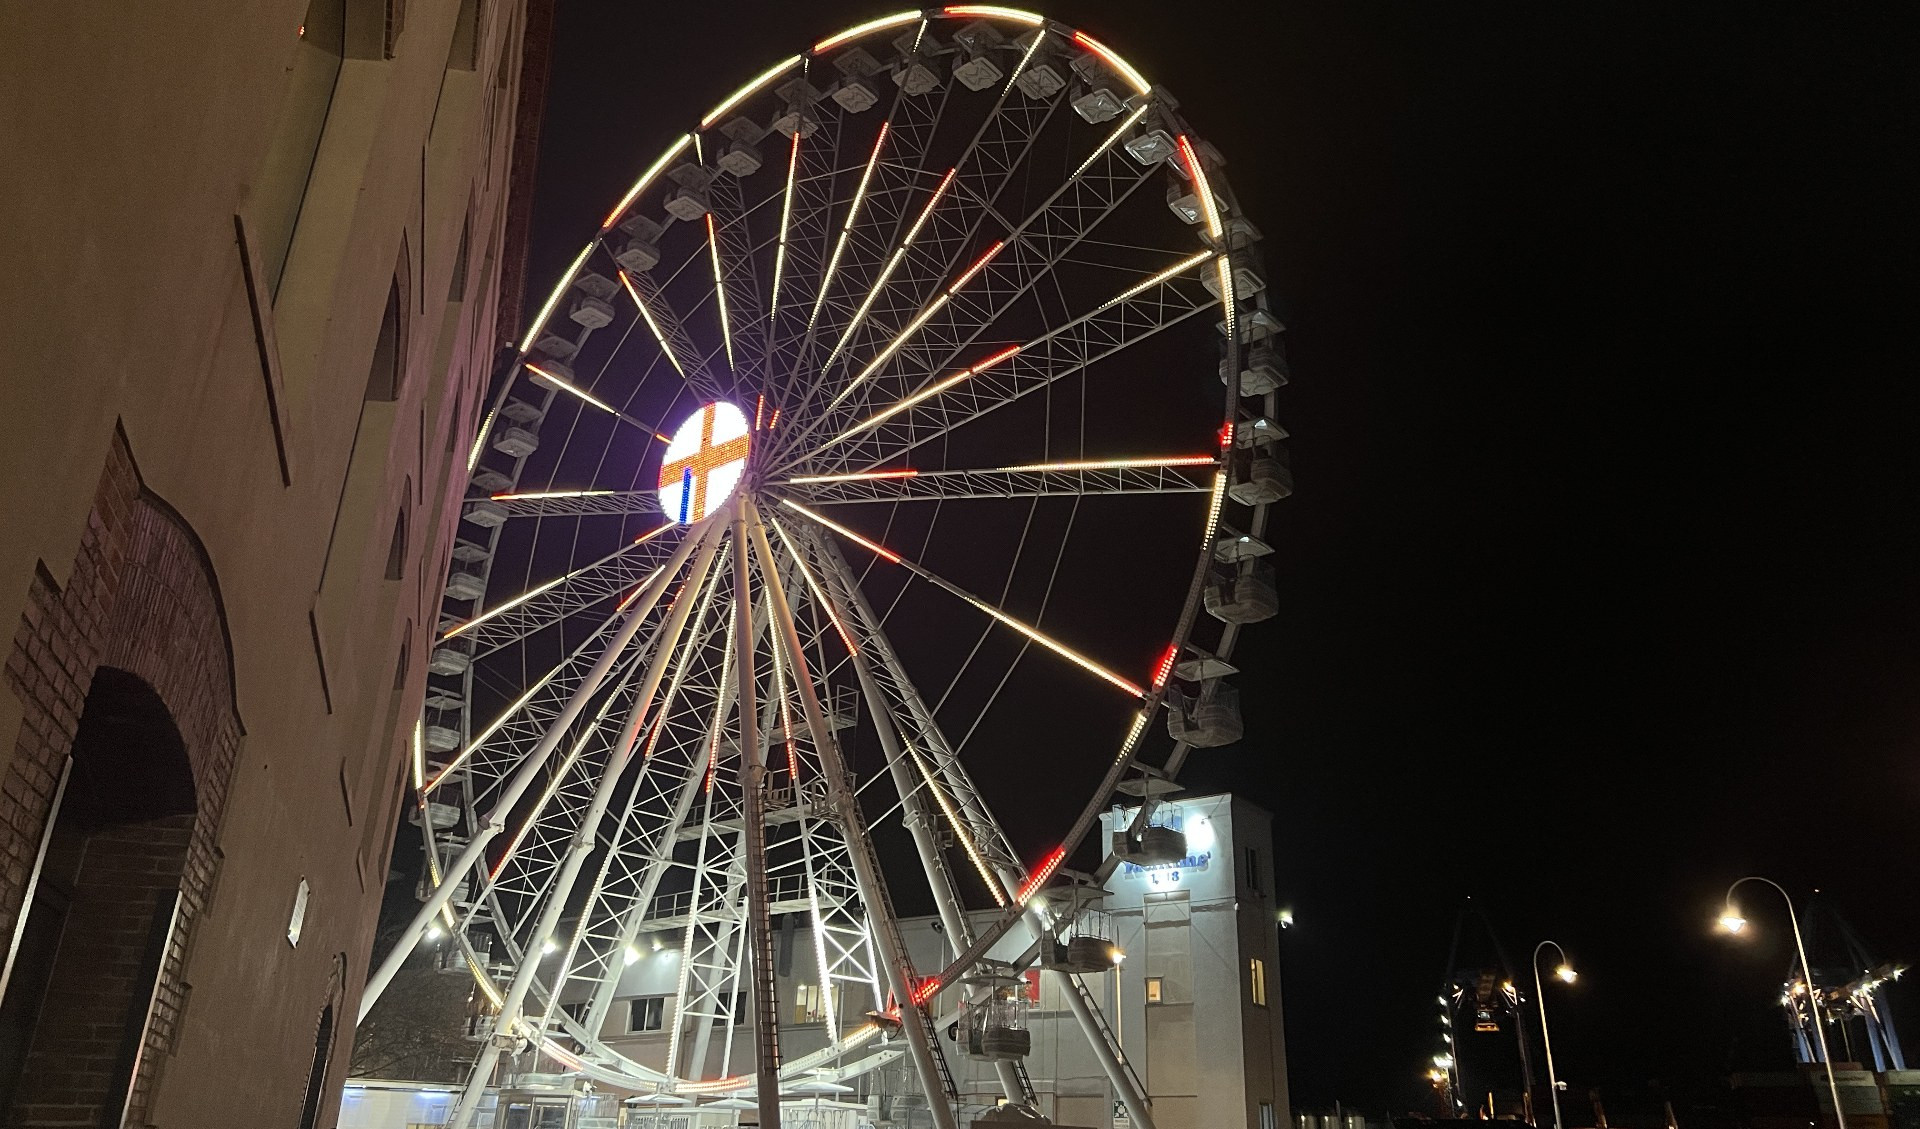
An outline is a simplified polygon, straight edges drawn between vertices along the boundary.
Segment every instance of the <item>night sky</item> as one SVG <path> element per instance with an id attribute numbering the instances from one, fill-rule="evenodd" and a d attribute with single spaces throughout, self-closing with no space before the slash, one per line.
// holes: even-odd
<path id="1" fill-rule="evenodd" d="M 1754 938 L 1732 943 L 1709 931 L 1726 883 L 1749 872 L 1829 895 L 1881 958 L 1920 960 L 1913 823 L 1920 730 L 1920 602 L 1909 386 L 1919 373 L 1911 334 L 1916 36 L 1910 26 L 1848 7 L 1289 1 L 1260 6 L 1079 2 L 1040 9 L 1103 38 L 1180 98 L 1184 115 L 1224 153 L 1240 205 L 1258 224 L 1293 367 L 1280 418 L 1292 433 L 1297 495 L 1273 510 L 1284 610 L 1241 643 L 1249 738 L 1238 748 L 1196 754 L 1183 781 L 1199 789 L 1234 785 L 1278 816 L 1279 889 L 1300 923 L 1283 936 L 1283 983 L 1295 1106 L 1424 1107 L 1437 988 L 1460 899 L 1482 905 L 1517 963 L 1544 936 L 1563 942 L 1584 975 L 1573 989 L 1550 988 L 1557 1062 L 1574 1095 L 1600 1084 L 1616 1119 L 1650 1094 L 1692 1109 L 1729 1069 L 1783 1069 L 1790 1060 L 1774 997 L 1791 949 L 1778 896 L 1747 888 Z M 535 302 L 663 140 L 772 60 L 887 8 L 861 4 L 644 4 L 562 0 L 539 174 L 529 299 Z M 1568 1124 L 1591 1123 L 1574 1098 Z"/>

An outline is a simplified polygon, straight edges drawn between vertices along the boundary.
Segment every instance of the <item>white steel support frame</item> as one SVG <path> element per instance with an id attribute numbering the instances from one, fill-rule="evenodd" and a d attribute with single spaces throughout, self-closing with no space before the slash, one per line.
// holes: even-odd
<path id="1" fill-rule="evenodd" d="M 780 1126 L 778 1008 L 766 867 L 766 766 L 757 728 L 754 658 L 753 601 L 749 583 L 749 548 L 747 538 L 747 498 L 741 494 L 731 506 L 736 597 L 735 672 L 738 680 L 737 705 L 741 728 L 742 786 L 744 794 L 743 831 L 747 873 L 748 929 L 756 1046 L 755 1073 L 760 1125 L 768 1129 Z"/>
<path id="2" fill-rule="evenodd" d="M 369 979 L 362 996 L 359 1017 L 362 1021 L 417 944 L 435 917 L 439 915 L 492 841 L 505 827 L 508 816 L 533 783 L 542 766 L 605 679 L 607 673 L 666 590 L 671 577 L 711 532 L 711 527 L 691 529 L 670 560 L 628 612 L 625 621 L 533 751 L 526 758 L 490 812 L 479 834 L 475 835 L 406 928 L 384 962 Z"/>
<path id="3" fill-rule="evenodd" d="M 954 1090 L 927 1001 L 975 970 L 1006 932 L 1028 929 L 1022 968 L 1071 920 L 1041 896 L 1058 861 L 1083 841 L 1123 778 L 1176 774 L 1190 749 L 1177 741 L 1158 770 L 1134 765 L 1208 578 L 1239 418 L 1268 429 L 1275 401 L 1240 396 L 1251 304 L 1235 284 L 1248 229 L 1226 227 L 1232 195 L 1207 184 L 1213 151 L 1189 137 L 1174 105 L 1110 50 L 1074 30 L 1012 8 L 962 7 L 901 13 L 830 38 L 766 71 L 715 109 L 642 174 L 543 305 L 509 367 L 469 457 L 480 542 L 460 542 L 494 606 L 448 587 L 440 642 L 471 659 L 456 697 L 437 681 L 425 724 L 460 752 L 418 789 L 464 809 L 451 860 L 423 817 L 433 894 L 368 987 L 363 1015 L 432 922 L 444 919 L 489 999 L 501 1008 L 498 1033 L 462 1097 L 468 1113 L 503 1046 L 532 1038 L 548 1057 L 606 1083 L 692 1095 L 755 1094 L 763 1125 L 777 1124 L 780 1080 L 854 1075 L 900 1054 L 897 1043 L 849 1063 L 846 1055 L 882 1034 L 873 1024 L 842 1032 L 842 990 L 872 993 L 875 1011 L 895 1013 L 938 1125 L 952 1125 Z M 897 513 L 928 515 L 950 500 L 1211 494 L 1201 558 L 1161 670 L 1149 690 L 944 578 L 807 509 L 817 529 L 772 504 L 934 503 Z M 898 655 L 835 537 L 843 534 L 1136 697 L 1132 721 L 1098 789 L 1054 853 L 1030 871 L 998 825 L 954 745 Z M 1086 406 L 1115 357 L 1178 323 L 1218 308 L 1225 338 L 1223 451 L 1152 458 L 1086 446 Z M 713 400 L 730 399 L 753 421 L 748 481 L 704 526 L 660 528 L 626 544 L 661 504 L 645 482 L 651 463 L 609 440 L 593 465 L 557 462 L 488 442 L 496 426 L 570 419 L 560 452 L 608 434 L 631 438 Z M 866 783 L 849 776 L 822 699 L 857 690 L 884 758 L 902 818 L 954 950 L 939 976 L 917 978 L 906 954 L 858 801 Z M 1003 73 L 994 91 L 968 95 L 949 77 L 921 95 L 882 80 L 876 114 L 837 113 L 820 95 L 842 47 L 891 41 L 910 61 L 939 26 L 978 19 L 1033 38 L 987 48 Z M 599 1039 L 630 951 L 671 931 L 681 958 L 667 1071 L 640 1065 Z M 812 923 L 830 1045 L 782 1063 L 768 924 L 776 913 L 803 913 Z M 1081 397 L 1080 459 L 965 469 L 973 421 L 1037 392 L 1025 408 L 1066 420 Z M 1051 971 L 1137 1129 L 1153 1125 L 1141 1086 L 1084 983 Z M 493 583 L 501 516 L 590 563 L 520 591 Z M 614 226 L 658 207 L 668 180 L 706 188 L 709 211 L 689 224 L 623 229 L 670 252 L 637 272 Z M 776 91 L 804 116 L 787 135 L 767 133 L 763 180 L 719 165 L 742 121 L 765 122 Z M 1185 237 L 1146 186 L 1177 179 L 1189 184 L 1202 247 L 1131 226 L 1144 211 Z M 607 359 L 583 352 L 605 308 L 562 302 L 573 288 L 632 311 Z M 758 1045 L 751 1074 L 730 1075 L 742 976 L 750 980 Z M 956 870 L 974 869 L 1002 912 L 978 930 L 966 912 Z M 468 933 L 494 933 L 514 971 L 503 996 Z M 513 703 L 481 730 L 468 715 L 483 663 L 485 697 Z M 1074 99 L 1105 84 L 1122 104 L 1103 120 Z M 1023 1068 L 995 1063 L 1008 1099 L 1032 1100 Z M 1015 83 L 1031 64 L 1069 77 L 1043 94 Z M 1227 658 L 1241 627 L 1229 621 L 1198 654 Z M 1050 431 L 1044 448 L 1011 456 L 1056 461 L 1075 444 Z M 542 943 L 576 915 L 555 966 L 542 963 Z M 1236 533 L 1263 534 L 1266 505 L 1233 517 Z M 701 560 L 668 612 L 660 604 L 697 550 Z M 716 1078 L 708 1055 L 717 1019 L 723 1034 Z M 580 881 L 589 850 L 603 851 L 589 884 Z M 945 854 L 939 821 L 966 857 Z M 1150 156 L 1157 132 L 1178 154 Z M 604 728 L 631 707 L 620 737 Z M 783 745 L 788 788 L 775 790 Z"/>
<path id="4" fill-rule="evenodd" d="M 901 1023 L 937 1129 L 958 1129 L 952 1106 L 951 1082 L 922 1002 L 914 997 L 918 988 L 881 874 L 835 738 L 827 724 L 806 663 L 804 651 L 767 537 L 761 515 L 749 499 L 742 499 L 776 621 L 776 644 L 785 646 L 788 665 L 799 694 L 809 732 L 825 772 L 829 802 L 860 883 L 862 900 L 901 1018 Z"/>
<path id="5" fill-rule="evenodd" d="M 952 873 L 934 831 L 941 815 L 921 786 L 913 778 L 907 751 L 903 749 L 894 721 L 892 705 L 880 691 L 867 656 L 868 646 L 885 645 L 877 631 L 860 635 L 867 646 L 855 645 L 848 653 L 875 727 L 897 794 L 907 813 L 904 819 L 929 882 L 945 934 L 960 948 L 971 944 L 974 935 Z M 994 1063 L 1006 1099 L 1013 1103 L 1032 1103 L 1033 1095 L 1018 1068 L 1003 1059 Z M 852 619 L 851 610 L 840 596 L 825 592 L 835 614 L 843 623 Z M 782 541 L 791 543 L 781 528 Z M 940 787 L 928 779 L 928 788 Z"/>
<path id="6" fill-rule="evenodd" d="M 887 670 L 913 716 L 922 740 L 945 753 L 936 761 L 941 780 L 952 793 L 968 797 L 977 811 L 978 826 L 989 834 L 1002 859 L 1014 857 L 1002 831 L 980 803 L 973 785 L 907 676 L 870 605 L 838 547 L 813 530 L 818 555 L 832 575 L 837 588 L 847 599 L 860 636 Z M 1136 1123 L 1144 1129 L 1154 1129 L 1150 1101 L 1140 1080 L 1125 1062 L 1116 1037 L 1100 1016 L 1097 1003 L 1084 992 L 1076 976 L 1053 970 L 1049 975 L 1065 998 L 1084 1037 Z M 942 977 L 943 982 L 963 974 L 986 950 L 970 927 L 952 935 L 966 947 Z M 1000 885 L 995 898 L 1008 906 L 1023 879 L 1019 868 L 1002 863 L 993 870 Z M 1015 910 L 1009 928 L 1023 919 Z"/>
<path id="7" fill-rule="evenodd" d="M 536 941 L 554 934 L 576 879 L 596 840 L 599 826 L 673 656 L 678 654 L 678 642 L 719 546 L 721 525 L 709 522 L 688 540 L 699 545 L 687 586 L 674 603 L 617 746 L 559 874 L 549 892 L 539 924 L 533 934 Z M 502 1050 L 518 1042 L 520 1012 L 540 965 L 536 948 L 521 960 L 500 1009 L 493 1037 L 484 1045 L 450 1123 L 456 1129 L 467 1129 Z"/>

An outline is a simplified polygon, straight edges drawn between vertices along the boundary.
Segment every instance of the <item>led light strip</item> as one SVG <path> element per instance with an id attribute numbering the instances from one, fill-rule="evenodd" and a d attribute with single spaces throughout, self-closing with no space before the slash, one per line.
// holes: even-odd
<path id="1" fill-rule="evenodd" d="M 922 14 L 918 9 L 881 17 L 849 28 L 816 43 L 811 50 L 815 54 L 825 51 L 860 36 L 920 19 Z"/>
<path id="2" fill-rule="evenodd" d="M 620 279 L 653 335 L 661 350 L 675 370 L 684 378 L 687 374 L 669 345 L 664 334 L 645 303 L 641 298 L 632 280 L 623 269 L 617 272 Z"/>
<path id="3" fill-rule="evenodd" d="M 519 493 L 497 493 L 491 496 L 492 501 L 519 501 L 565 499 L 612 495 L 617 492 L 607 489 L 593 489 L 587 490 L 555 491 Z"/>
<path id="4" fill-rule="evenodd" d="M 1189 456 L 1125 458 L 1044 463 L 994 468 L 994 472 L 1013 473 L 1148 468 L 1211 465 L 1218 463 L 1217 456 L 1209 454 Z M 972 473 L 960 471 L 956 472 L 923 472 L 928 474 L 949 473 Z"/>
<path id="5" fill-rule="evenodd" d="M 523 362 L 525 368 L 538 375 L 557 388 L 573 395 L 591 405 L 609 414 L 617 416 L 621 414 L 618 410 L 544 368 L 531 362 Z"/>
<path id="6" fill-rule="evenodd" d="M 1005 247 L 1004 241 L 996 241 L 983 255 L 962 272 L 960 276 L 907 324 L 871 362 L 830 401 L 823 415 L 841 404 L 851 392 L 880 368 L 953 296 Z"/>
<path id="7" fill-rule="evenodd" d="M 905 749 L 918 769 L 957 838 L 998 905 L 1005 907 L 1007 900 L 1003 884 L 981 855 L 972 836 L 919 753 L 910 744 Z"/>
<path id="8" fill-rule="evenodd" d="M 793 558 L 814 597 L 826 611 L 829 618 L 840 636 L 850 655 L 859 653 L 860 649 L 855 643 L 850 633 L 840 617 L 832 601 L 828 600 L 822 588 L 797 548 L 776 518 L 768 520 Z"/>
<path id="9" fill-rule="evenodd" d="M 798 476 L 787 480 L 786 484 L 802 485 L 927 477 L 961 476 L 975 474 L 1010 473 L 1034 473 L 1163 468 L 1214 465 L 1220 461 L 1215 455 L 1125 458 L 1044 463 L 977 469 L 938 469 L 926 470 L 907 468 L 834 474 Z"/>
<path id="10" fill-rule="evenodd" d="M 717 106 L 700 121 L 700 128 L 706 129 L 738 104 L 766 84 L 801 62 L 805 56 L 795 55 L 776 64 L 731 95 Z"/>
<path id="11" fill-rule="evenodd" d="M 799 149 L 802 136 L 800 129 L 796 129 L 792 136 L 789 164 L 782 206 L 778 241 L 772 279 L 768 315 L 770 321 L 777 311 L 786 256 Z"/>
<path id="12" fill-rule="evenodd" d="M 1097 314 L 1128 300 L 1153 287 L 1161 284 L 1215 257 L 1217 252 L 1208 250 L 1199 252 L 1131 287 L 1105 302 L 1093 312 Z"/>
<path id="13" fill-rule="evenodd" d="M 816 451 L 835 445 L 856 434 L 868 430 L 894 415 L 906 410 L 996 365 L 1019 352 L 1022 346 L 1016 344 L 1008 347 L 971 367 L 928 386 L 862 422 L 854 425 L 821 445 Z"/>
<path id="14" fill-rule="evenodd" d="M 598 243 L 597 238 L 585 246 L 570 266 L 530 324 L 529 331 L 519 347 L 523 355 L 529 350 L 542 331 L 548 318 Z"/>
<path id="15" fill-rule="evenodd" d="M 1112 149 L 1136 123 L 1144 117 L 1150 106 L 1142 105 L 1135 108 L 1105 140 L 1090 154 L 1067 180 L 1068 185 L 1074 183 L 1098 160 Z"/>
<path id="16" fill-rule="evenodd" d="M 934 190 L 927 203 L 898 248 L 885 265 L 840 339 L 821 366 L 823 370 L 837 358 L 848 344 L 894 272 L 903 260 L 957 172 L 956 168 L 949 170 Z"/>
<path id="17" fill-rule="evenodd" d="M 708 240 L 714 276 L 716 304 L 723 333 L 723 341 L 730 371 L 736 367 L 722 270 L 717 241 L 717 232 L 712 213 L 708 212 L 705 216 L 709 239 Z"/>
<path id="18" fill-rule="evenodd" d="M 780 504 L 857 543 L 892 563 L 903 564 L 903 559 L 897 554 L 832 520 L 782 497 Z"/>
<path id="19" fill-rule="evenodd" d="M 1033 871 L 1020 888 L 1016 896 L 1016 901 L 1023 904 L 1042 886 L 1049 880 L 1064 860 L 1066 852 L 1064 845 L 1052 850 Z"/>
<path id="20" fill-rule="evenodd" d="M 810 519 L 844 535 L 968 603 L 999 622 L 1137 698 L 1147 697 L 1144 689 L 1079 653 L 920 566 L 783 497 L 780 503 Z"/>
<path id="21" fill-rule="evenodd" d="M 470 475 L 475 467 L 485 443 L 486 438 L 497 415 L 497 408 L 489 412 L 476 434 L 467 463 L 467 470 Z"/>
<path id="22" fill-rule="evenodd" d="M 693 141 L 693 135 L 684 133 L 639 178 L 603 222 L 602 232 L 612 228 L 636 198 L 659 173 Z"/>
<path id="23" fill-rule="evenodd" d="M 956 17 L 993 18 L 1005 19 L 1037 27 L 1044 23 L 1044 18 L 1034 13 L 1006 7 L 987 5 L 962 5 L 943 8 L 944 15 Z"/>
<path id="24" fill-rule="evenodd" d="M 856 221 L 871 178 L 876 167 L 889 130 L 890 122 L 882 121 L 874 148 L 864 169 L 853 198 L 842 231 L 831 256 L 808 320 L 809 330 L 816 323 Z"/>
<path id="25" fill-rule="evenodd" d="M 1008 77 L 1007 83 L 1003 90 L 1003 95 L 1012 89 L 1017 80 L 1024 72 L 1046 37 L 1043 33 L 1035 33 L 1029 45 Z M 1044 19 L 1036 15 L 1032 17 L 1034 25 L 1038 26 L 1044 23 Z M 1013 10 L 1003 10 L 1008 13 L 1007 18 L 1029 15 L 1029 13 L 1014 14 Z"/>
<path id="26" fill-rule="evenodd" d="M 841 474 L 802 476 L 789 479 L 787 483 L 795 485 L 907 478 L 919 476 L 923 472 L 913 469 L 900 469 L 899 470 L 856 472 Z"/>
<path id="27" fill-rule="evenodd" d="M 1177 139 L 1177 144 L 1201 203 L 1209 235 L 1217 241 L 1223 234 L 1223 229 L 1219 216 L 1217 205 L 1203 167 L 1188 136 L 1182 133 Z"/>
<path id="28" fill-rule="evenodd" d="M 1150 86 L 1139 72 L 1116 53 L 1083 32 L 1075 30 L 1072 37 L 1075 42 L 1104 61 L 1124 79 L 1133 89 L 1136 94 L 1144 95 L 1149 92 Z"/>
<path id="29" fill-rule="evenodd" d="M 424 760 L 423 741 L 424 723 L 423 719 L 417 719 L 412 738 L 412 772 L 414 784 L 417 793 L 422 793 L 425 784 L 424 773 Z"/>
<path id="30" fill-rule="evenodd" d="M 1156 692 L 1165 686 L 1175 666 L 1179 651 L 1179 643 L 1170 643 L 1160 662 L 1156 668 L 1152 683 L 1152 687 Z"/>

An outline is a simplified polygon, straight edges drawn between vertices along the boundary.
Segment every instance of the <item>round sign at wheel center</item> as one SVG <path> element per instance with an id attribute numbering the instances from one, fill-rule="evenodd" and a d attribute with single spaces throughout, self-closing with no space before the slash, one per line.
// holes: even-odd
<path id="1" fill-rule="evenodd" d="M 716 509 L 731 495 L 745 472 L 750 446 L 747 422 L 741 410 L 729 402 L 713 402 L 700 408 L 680 423 L 666 449 L 658 482 L 658 498 L 666 516 L 685 525 L 698 522 Z"/>

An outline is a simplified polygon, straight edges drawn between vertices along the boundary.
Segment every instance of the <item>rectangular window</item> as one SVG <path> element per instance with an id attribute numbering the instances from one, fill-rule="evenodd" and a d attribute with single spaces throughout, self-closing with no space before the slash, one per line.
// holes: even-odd
<path id="1" fill-rule="evenodd" d="M 795 988 L 794 1007 L 794 1023 L 801 1024 L 825 1022 L 825 1000 L 821 986 L 809 984 L 800 984 Z"/>
<path id="2" fill-rule="evenodd" d="M 1257 848 L 1249 847 L 1245 849 L 1245 883 L 1248 888 L 1257 893 L 1261 890 Z"/>
<path id="3" fill-rule="evenodd" d="M 577 1023 L 582 1023 L 586 1021 L 588 1011 L 591 1005 L 591 1001 L 584 1000 L 559 1004 L 559 1010 Z"/>
<path id="4" fill-rule="evenodd" d="M 1267 1005 L 1264 961 L 1258 958 L 1251 958 L 1250 963 L 1250 989 L 1252 1001 L 1255 1005 L 1263 1007 Z"/>
<path id="5" fill-rule="evenodd" d="M 1258 1122 L 1260 1129 L 1278 1129 L 1275 1111 L 1271 1103 L 1265 1101 L 1258 1103 Z"/>
<path id="6" fill-rule="evenodd" d="M 629 1000 L 630 1010 L 628 1028 L 628 1032 L 646 1032 L 663 1030 L 667 997 L 663 995 L 637 997 Z"/>
<path id="7" fill-rule="evenodd" d="M 1163 977 L 1152 976 L 1145 979 L 1145 999 L 1147 1003 L 1161 1003 L 1163 999 Z"/>

